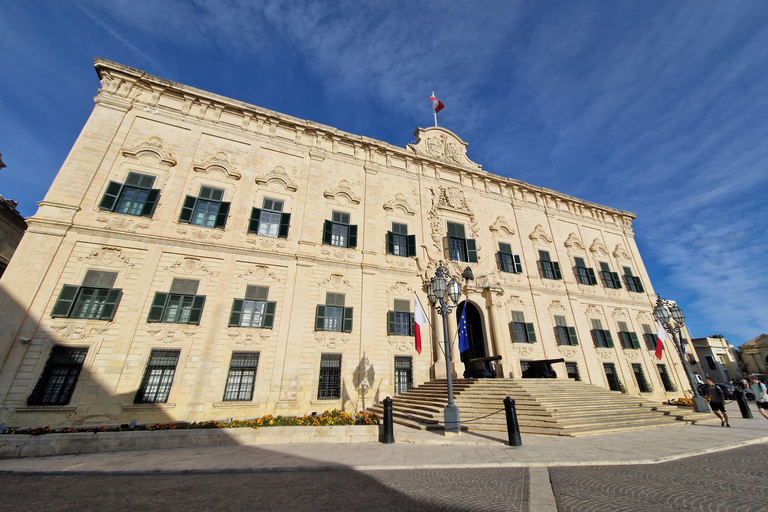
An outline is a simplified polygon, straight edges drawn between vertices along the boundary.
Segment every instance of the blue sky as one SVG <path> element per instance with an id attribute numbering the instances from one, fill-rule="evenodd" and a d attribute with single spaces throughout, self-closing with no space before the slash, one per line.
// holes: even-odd
<path id="1" fill-rule="evenodd" d="M 8 168 L 0 172 L 0 194 L 18 201 L 21 214 L 31 216 L 91 112 L 98 83 L 91 59 L 98 56 L 215 93 L 401 146 L 411 141 L 414 128 L 433 124 L 427 98 L 433 90 L 446 105 L 439 122 L 469 143 L 469 156 L 488 171 L 638 214 L 633 229 L 656 292 L 681 304 L 693 337 L 722 333 L 736 346 L 768 330 L 768 88 L 768 3 L 734 1 L 554 2 L 403 2 L 207 0 L 77 0 L 69 2 L 28 0 L 0 5 L 0 151 Z"/>

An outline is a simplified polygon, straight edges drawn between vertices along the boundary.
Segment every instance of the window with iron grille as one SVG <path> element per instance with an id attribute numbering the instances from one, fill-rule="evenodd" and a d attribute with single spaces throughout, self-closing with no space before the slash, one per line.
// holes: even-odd
<path id="1" fill-rule="evenodd" d="M 201 186 L 200 192 L 197 197 L 187 195 L 178 221 L 195 225 L 207 227 L 222 228 L 226 226 L 230 203 L 222 201 L 225 190 L 205 186 Z"/>
<path id="2" fill-rule="evenodd" d="M 499 243 L 499 250 L 497 253 L 497 261 L 499 269 L 503 272 L 512 273 L 522 273 L 522 266 L 520 256 L 512 253 L 511 245 L 506 243 Z"/>
<path id="3" fill-rule="evenodd" d="M 627 290 L 631 292 L 642 293 L 644 292 L 644 287 L 643 289 L 642 283 L 639 277 L 633 276 L 631 267 L 623 267 L 624 275 L 624 279 Z"/>
<path id="4" fill-rule="evenodd" d="M 578 345 L 578 338 L 574 327 L 567 326 L 565 316 L 555 316 L 555 333 L 559 345 Z"/>
<path id="5" fill-rule="evenodd" d="M 575 263 L 574 270 L 577 279 L 580 284 L 589 285 L 597 285 L 597 280 L 594 271 L 591 267 L 587 267 L 583 258 L 579 257 L 575 257 L 574 259 Z"/>
<path id="6" fill-rule="evenodd" d="M 653 332 L 653 330 L 651 326 L 647 324 L 642 324 L 643 332 L 644 332 L 643 337 L 646 344 L 647 349 L 655 351 L 657 339 L 657 334 Z"/>
<path id="7" fill-rule="evenodd" d="M 315 330 L 321 331 L 352 332 L 353 308 L 349 307 L 345 307 L 345 296 L 342 294 L 328 292 L 326 295 L 326 300 L 325 304 L 319 304 L 316 309 Z"/>
<path id="8" fill-rule="evenodd" d="M 350 225 L 350 214 L 341 212 L 334 211 L 332 214 L 332 220 L 326 220 L 324 224 L 323 243 L 329 245 L 341 247 L 355 248 L 357 244 L 357 225 Z"/>
<path id="9" fill-rule="evenodd" d="M 279 200 L 264 198 L 261 209 L 256 208 L 252 208 L 251 216 L 249 222 L 248 232 L 271 237 L 287 238 L 289 230 L 291 214 L 287 213 L 283 213 L 284 202 Z"/>
<path id="10" fill-rule="evenodd" d="M 100 209 L 128 215 L 152 217 L 159 198 L 159 189 L 151 189 L 156 177 L 139 173 L 129 172 L 124 183 L 110 181 L 99 205 Z"/>
<path id="11" fill-rule="evenodd" d="M 229 327 L 243 327 L 262 328 L 269 329 L 273 328 L 276 306 L 276 302 L 267 301 L 269 291 L 269 287 L 247 285 L 244 299 L 234 299 L 229 321 Z"/>
<path id="12" fill-rule="evenodd" d="M 623 387 L 617 374 L 615 364 L 611 363 L 603 363 L 604 369 L 609 387 L 610 390 L 615 391 L 623 391 Z"/>
<path id="13" fill-rule="evenodd" d="M 122 289 L 112 288 L 117 277 L 117 273 L 91 270 L 87 270 L 81 286 L 63 285 L 59 295 L 51 313 L 51 317 L 55 317 L 109 320 L 113 319 L 122 296 Z"/>
<path id="14" fill-rule="evenodd" d="M 167 403 L 168 398 L 174 377 L 180 353 L 180 350 L 166 350 L 152 349 L 140 388 L 137 392 L 134 403 Z"/>
<path id="15" fill-rule="evenodd" d="M 618 273 L 610 271 L 610 268 L 608 264 L 600 261 L 600 275 L 605 287 L 613 289 L 620 289 L 622 288 L 620 279 Z"/>
<path id="16" fill-rule="evenodd" d="M 573 379 L 576 381 L 581 381 L 580 376 L 578 368 L 578 364 L 575 362 L 566 362 L 566 369 L 568 378 Z"/>
<path id="17" fill-rule="evenodd" d="M 658 371 L 663 385 L 666 392 L 673 392 L 677 391 L 677 387 L 673 384 L 669 375 L 665 364 L 657 364 Z"/>
<path id="18" fill-rule="evenodd" d="M 409 356 L 395 356 L 395 394 L 398 395 L 412 389 L 413 385 L 412 372 L 412 358 Z"/>
<path id="19" fill-rule="evenodd" d="M 416 256 L 416 248 L 415 235 L 408 235 L 408 225 L 392 222 L 392 230 L 387 232 L 386 238 L 387 246 L 387 253 L 398 256 L 409 257 Z"/>
<path id="20" fill-rule="evenodd" d="M 88 347 L 67 347 L 54 345 L 42 374 L 32 393 L 27 400 L 27 405 L 56 405 L 61 406 L 68 405 L 74 390 L 88 350 Z"/>
<path id="21" fill-rule="evenodd" d="M 538 264 L 541 277 L 554 280 L 561 280 L 562 276 L 558 262 L 554 262 L 550 260 L 550 256 L 548 251 L 538 250 L 539 256 Z"/>
<path id="22" fill-rule="evenodd" d="M 591 322 L 593 328 L 591 332 L 595 346 L 599 348 L 613 348 L 614 345 L 610 331 L 602 329 L 601 321 L 598 319 L 592 319 Z"/>
<path id="23" fill-rule="evenodd" d="M 402 300 L 394 299 L 394 310 L 388 312 L 388 335 L 411 336 L 414 334 L 414 316 L 411 312 L 410 302 L 407 300 Z"/>
<path id="24" fill-rule="evenodd" d="M 472 239 L 466 238 L 464 225 L 447 221 L 447 256 L 449 260 L 478 263 L 476 240 Z"/>
<path id="25" fill-rule="evenodd" d="M 170 293 L 156 292 L 148 315 L 147 322 L 199 324 L 205 302 L 206 296 L 196 295 L 200 281 L 174 278 L 172 284 Z"/>
<path id="26" fill-rule="evenodd" d="M 224 394 L 223 401 L 251 401 L 253 397 L 253 393 L 259 358 L 259 352 L 233 352 L 232 355 Z"/>
<path id="27" fill-rule="evenodd" d="M 625 322 L 618 322 L 619 330 L 619 336 L 621 340 L 622 346 L 625 349 L 640 349 L 640 344 L 636 332 L 630 332 Z"/>
<path id="28" fill-rule="evenodd" d="M 652 391 L 652 390 L 645 377 L 643 368 L 641 364 L 632 364 L 632 368 L 638 385 L 639 391 L 642 393 L 646 393 Z"/>
<path id="29" fill-rule="evenodd" d="M 511 311 L 512 321 L 510 324 L 510 328 L 513 340 L 513 342 L 520 343 L 532 343 L 536 342 L 535 332 L 533 323 L 525 323 L 523 312 L 515 311 Z"/>
<path id="30" fill-rule="evenodd" d="M 318 399 L 324 400 L 327 399 L 339 399 L 341 395 L 341 380 L 340 376 L 341 372 L 341 354 L 321 354 L 318 394 Z"/>

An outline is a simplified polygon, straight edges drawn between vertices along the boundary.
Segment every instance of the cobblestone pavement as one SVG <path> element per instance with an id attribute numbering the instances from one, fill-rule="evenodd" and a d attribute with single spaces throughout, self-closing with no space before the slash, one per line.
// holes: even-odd
<path id="1" fill-rule="evenodd" d="M 0 474 L 0 511 L 36 510 L 44 511 L 150 510 L 241 511 L 250 509 L 273 511 L 340 511 L 467 512 L 528 511 L 528 470 L 524 468 L 500 469 L 393 470 L 364 472 L 346 471 L 312 471 L 269 473 L 232 473 L 153 475 L 22 475 Z"/>
<path id="2" fill-rule="evenodd" d="M 768 445 L 762 444 L 713 454 L 703 455 L 655 465 L 571 467 L 550 468 L 550 476 L 559 512 L 633 512 L 700 511 L 737 512 L 768 511 Z"/>

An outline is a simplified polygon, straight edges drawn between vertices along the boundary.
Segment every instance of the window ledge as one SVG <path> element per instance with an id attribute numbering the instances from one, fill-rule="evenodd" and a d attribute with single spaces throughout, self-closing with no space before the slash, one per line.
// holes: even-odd
<path id="1" fill-rule="evenodd" d="M 342 402 L 342 398 L 337 398 L 339 399 L 314 399 L 310 401 L 310 404 L 314 406 L 315 405 L 320 405 L 333 404 L 340 405 Z"/>
<path id="2" fill-rule="evenodd" d="M 216 402 L 212 403 L 212 407 L 217 408 L 235 408 L 258 407 L 262 405 L 262 404 L 256 402 L 244 401 L 231 401 L 229 402 Z"/>
<path id="3" fill-rule="evenodd" d="M 25 406 L 16 408 L 14 412 L 25 413 L 44 412 L 74 412 L 77 410 L 77 406 L 69 406 L 47 405 L 38 405 L 36 406 Z"/>
<path id="4" fill-rule="evenodd" d="M 137 404 L 123 405 L 122 408 L 123 411 L 136 411 L 161 410 L 171 410 L 176 407 L 176 403 L 153 404 L 155 403 L 147 403 L 143 404 Z"/>

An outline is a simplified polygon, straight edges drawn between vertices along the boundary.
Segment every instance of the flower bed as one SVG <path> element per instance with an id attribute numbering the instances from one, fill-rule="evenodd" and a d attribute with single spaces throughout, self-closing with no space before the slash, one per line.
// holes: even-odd
<path id="1" fill-rule="evenodd" d="M 691 398 L 679 398 L 675 399 L 671 399 L 664 403 L 670 405 L 689 407 L 693 407 L 693 402 Z"/>

